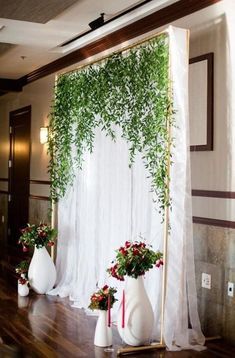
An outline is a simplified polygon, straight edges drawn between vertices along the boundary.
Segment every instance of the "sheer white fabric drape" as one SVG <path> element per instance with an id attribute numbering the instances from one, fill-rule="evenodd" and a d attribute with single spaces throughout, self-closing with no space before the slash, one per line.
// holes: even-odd
<path id="1" fill-rule="evenodd" d="M 115 143 L 97 128 L 96 132 L 94 150 L 93 154 L 85 153 L 82 171 L 78 171 L 72 188 L 69 188 L 64 198 L 59 201 L 58 222 L 59 235 L 58 240 L 57 269 L 58 273 L 57 286 L 51 293 L 70 297 L 76 307 L 88 307 L 90 296 L 96 288 L 96 284 L 100 287 L 106 283 L 120 288 L 124 285 L 107 276 L 106 271 L 115 255 L 114 250 L 124 244 L 126 240 L 135 240 L 140 233 L 155 249 L 162 249 L 163 241 L 163 226 L 157 209 L 150 191 L 150 180 L 143 163 L 141 154 L 138 154 L 131 170 L 128 166 L 129 162 L 128 145 L 121 137 L 121 133 L 117 127 L 117 139 Z M 194 266 L 192 226 L 190 168 L 188 145 L 188 111 L 187 104 L 188 96 L 187 87 L 188 65 L 188 35 L 186 30 L 169 28 L 170 42 L 171 74 L 174 97 L 175 116 L 177 127 L 172 129 L 172 134 L 175 139 L 175 146 L 172 153 L 172 160 L 170 189 L 172 200 L 172 210 L 170 216 L 171 232 L 168 245 L 168 264 L 165 313 L 164 338 L 168 348 L 172 350 L 189 347 L 191 343 L 197 344 L 194 349 L 200 349 L 200 344 L 204 344 L 204 338 L 201 332 L 197 309 Z M 154 333 L 155 337 L 159 337 L 160 316 L 161 270 L 154 269 L 145 276 L 145 285 L 155 311 L 155 322 Z"/>

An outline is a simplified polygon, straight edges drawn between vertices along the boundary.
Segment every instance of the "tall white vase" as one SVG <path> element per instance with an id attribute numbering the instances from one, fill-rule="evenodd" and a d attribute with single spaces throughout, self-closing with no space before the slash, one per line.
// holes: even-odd
<path id="1" fill-rule="evenodd" d="M 123 318 L 123 305 L 121 304 L 119 309 L 117 322 L 118 326 L 118 331 L 123 341 L 127 344 L 133 346 L 137 346 L 142 345 L 149 342 L 152 333 L 154 318 L 153 310 L 145 289 L 143 279 L 141 275 L 137 279 L 129 277 L 126 278 L 125 295 L 125 313 L 124 328 L 122 328 Z"/>
<path id="2" fill-rule="evenodd" d="M 99 315 L 96 326 L 94 340 L 94 345 L 101 347 L 107 347 L 112 345 L 112 331 L 111 327 L 108 327 L 107 313 L 108 312 L 104 310 L 100 310 L 99 313 Z"/>
<path id="3" fill-rule="evenodd" d="M 48 252 L 45 247 L 39 248 L 35 247 L 33 256 L 29 267 L 28 276 L 30 285 L 34 290 L 36 292 L 40 294 L 44 294 L 51 290 L 55 284 L 56 278 L 56 271 L 55 266 Z"/>

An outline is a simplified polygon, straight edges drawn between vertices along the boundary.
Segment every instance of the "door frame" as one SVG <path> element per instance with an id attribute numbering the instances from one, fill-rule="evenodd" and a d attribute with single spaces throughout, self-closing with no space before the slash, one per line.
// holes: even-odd
<path id="1" fill-rule="evenodd" d="M 8 171 L 9 184 L 8 189 L 8 218 L 7 229 L 8 227 L 7 234 L 7 244 L 8 246 L 13 244 L 13 241 L 11 237 L 11 229 L 9 225 L 10 223 L 9 214 L 10 216 L 10 206 L 12 191 L 12 176 L 13 156 L 13 142 L 12 123 L 13 119 L 19 116 L 24 114 L 28 114 L 30 118 L 29 125 L 30 134 L 29 139 L 29 174 L 27 180 L 29 188 L 28 200 L 30 196 L 30 175 L 31 153 L 31 116 L 32 110 L 31 105 L 29 105 L 9 112 L 9 150 Z M 28 205 L 28 216 L 27 221 L 29 217 L 29 203 Z"/>

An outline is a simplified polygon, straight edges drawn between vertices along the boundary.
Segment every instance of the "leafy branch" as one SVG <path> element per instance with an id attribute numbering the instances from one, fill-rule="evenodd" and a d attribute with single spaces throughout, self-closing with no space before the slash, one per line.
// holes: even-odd
<path id="1" fill-rule="evenodd" d="M 141 151 L 146 168 L 152 178 L 152 189 L 155 194 L 161 211 L 171 203 L 168 193 L 168 180 L 169 144 L 172 140 L 169 135 L 168 126 L 172 124 L 172 106 L 170 92 L 169 67 L 169 43 L 167 34 L 163 34 L 149 41 L 126 52 L 114 54 L 106 60 L 94 65 L 87 66 L 80 70 L 62 75 L 58 78 L 55 90 L 55 97 L 50 115 L 49 136 L 49 152 L 50 156 L 49 169 L 51 180 L 51 199 L 55 201 L 64 196 L 67 187 L 73 183 L 75 163 L 78 168 L 82 168 L 83 154 L 86 150 L 93 151 L 95 129 L 97 125 L 115 140 L 115 134 L 113 130 L 114 125 L 120 126 L 122 130 L 122 135 L 130 144 L 130 165 L 134 162 L 136 153 Z M 76 155 L 72 155 L 74 146 L 76 150 Z"/>

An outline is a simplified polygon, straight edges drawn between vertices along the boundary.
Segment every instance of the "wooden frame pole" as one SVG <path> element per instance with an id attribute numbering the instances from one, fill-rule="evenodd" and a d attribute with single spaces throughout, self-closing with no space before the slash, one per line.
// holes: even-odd
<path id="1" fill-rule="evenodd" d="M 55 228 L 56 220 L 56 211 L 57 207 L 56 203 L 52 200 L 51 205 L 51 228 Z M 54 263 L 55 261 L 55 246 L 51 246 L 51 252 L 50 250 L 51 257 Z M 58 76 L 59 75 L 56 75 L 55 78 L 55 85 L 56 87 Z"/>

